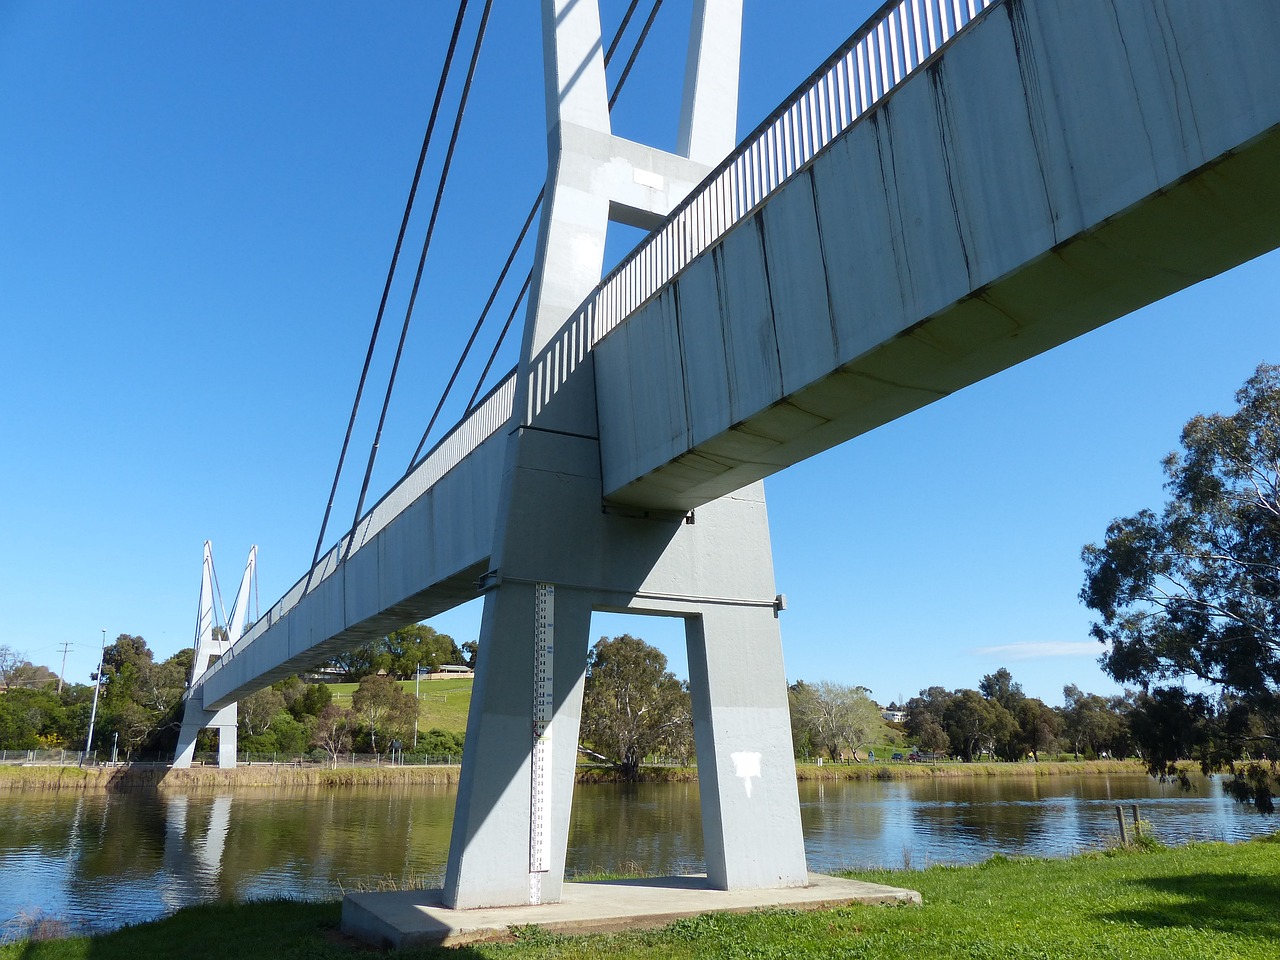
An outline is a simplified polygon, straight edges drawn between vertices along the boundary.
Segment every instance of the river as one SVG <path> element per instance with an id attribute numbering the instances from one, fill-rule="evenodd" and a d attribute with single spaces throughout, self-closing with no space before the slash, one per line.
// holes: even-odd
<path id="1" fill-rule="evenodd" d="M 410 787 L 242 790 L 236 792 L 18 793 L 0 795 L 0 922 L 16 930 L 16 918 L 49 914 L 83 930 L 102 930 L 156 918 L 195 902 L 273 897 L 335 899 L 345 890 L 440 882 L 447 853 L 454 787 Z M 1116 838 L 1115 805 L 1137 803 L 1158 839 L 1172 844 L 1196 840 L 1236 840 L 1280 829 L 1279 822 L 1223 797 L 1218 781 L 1200 780 L 1191 794 L 1136 774 L 1051 777 L 800 783 L 802 818 L 809 868 L 816 871 L 974 862 L 996 855 L 1061 856 L 1102 846 Z M 703 870 L 697 784 L 584 785 L 577 788 L 568 854 L 569 875 L 624 869 L 655 876 Z"/>

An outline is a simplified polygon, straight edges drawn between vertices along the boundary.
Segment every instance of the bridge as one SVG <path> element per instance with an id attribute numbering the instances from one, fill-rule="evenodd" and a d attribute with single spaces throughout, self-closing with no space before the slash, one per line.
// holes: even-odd
<path id="1" fill-rule="evenodd" d="M 1112 2 L 1101 0 L 896 0 L 886 5 L 738 147 L 728 129 L 741 7 L 737 0 L 696 2 L 678 155 L 621 140 L 610 133 L 597 10 L 584 0 L 543 0 L 551 163 L 521 363 L 191 686 L 188 714 L 206 723 L 247 693 L 390 631 L 485 594 L 480 656 L 444 898 L 455 907 L 554 901 L 560 896 L 590 611 L 625 610 L 684 618 L 689 648 L 709 884 L 724 889 L 801 886 L 806 880 L 794 779 L 762 478 L 1280 244 L 1280 11 L 1269 0 Z M 599 283 L 605 224 L 612 219 L 653 228 L 647 240 Z"/>

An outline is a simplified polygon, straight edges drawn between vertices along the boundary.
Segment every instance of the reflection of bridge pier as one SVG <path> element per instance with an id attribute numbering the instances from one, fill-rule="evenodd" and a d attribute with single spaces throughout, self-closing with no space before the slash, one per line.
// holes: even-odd
<path id="1" fill-rule="evenodd" d="M 234 799 L 229 795 L 216 795 L 208 804 L 208 815 L 203 824 L 195 824 L 196 812 L 204 805 L 192 803 L 191 798 L 184 794 L 169 794 L 164 797 L 164 830 L 163 867 L 168 876 L 181 882 L 181 886 L 193 887 L 215 895 L 221 873 Z M 163 890 L 172 891 L 172 897 L 166 899 L 166 905 L 175 910 L 192 902 L 192 896 L 172 884 L 165 884 Z"/>

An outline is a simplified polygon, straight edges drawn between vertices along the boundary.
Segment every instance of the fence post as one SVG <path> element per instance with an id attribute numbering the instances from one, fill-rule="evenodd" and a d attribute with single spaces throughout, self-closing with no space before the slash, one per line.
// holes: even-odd
<path id="1" fill-rule="evenodd" d="M 1140 837 L 1142 836 L 1142 832 L 1141 823 L 1139 815 L 1139 809 L 1137 804 L 1132 804 L 1131 809 L 1135 836 Z"/>
<path id="2" fill-rule="evenodd" d="M 1127 831 L 1126 822 L 1122 805 L 1117 804 L 1115 809 L 1120 831 L 1120 840 L 1122 846 L 1128 846 L 1129 841 Z"/>

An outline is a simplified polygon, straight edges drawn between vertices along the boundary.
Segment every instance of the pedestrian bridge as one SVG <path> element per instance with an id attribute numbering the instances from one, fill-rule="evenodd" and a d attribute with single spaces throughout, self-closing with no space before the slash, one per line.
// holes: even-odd
<path id="1" fill-rule="evenodd" d="M 508 376 L 220 659 L 191 692 L 211 711 L 352 646 L 473 599 L 490 565 L 509 433 L 546 427 L 598 441 L 604 510 L 682 516 L 740 488 L 1141 307 L 1280 245 L 1280 9 L 1272 0 L 1112 2 L 1108 0 L 905 0 L 886 6 L 710 175 L 591 295 L 529 363 L 526 377 Z"/>

